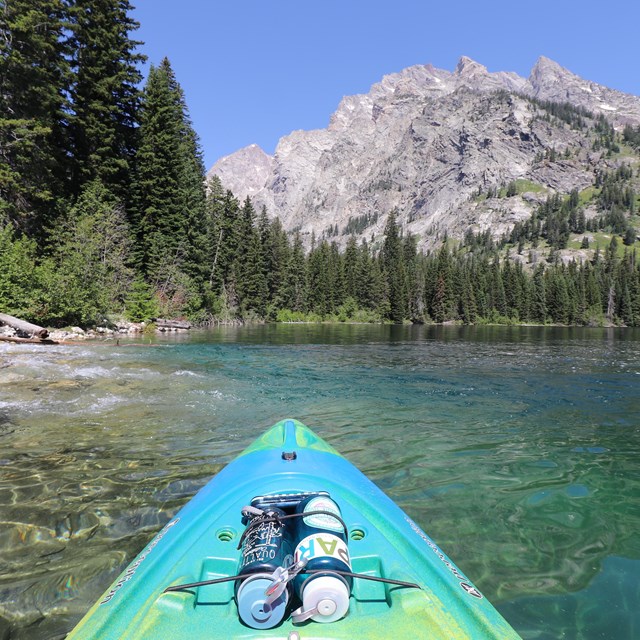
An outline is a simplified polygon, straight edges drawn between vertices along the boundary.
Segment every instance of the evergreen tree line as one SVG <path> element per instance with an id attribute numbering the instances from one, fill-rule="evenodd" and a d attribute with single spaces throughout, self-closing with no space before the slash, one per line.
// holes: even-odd
<path id="1" fill-rule="evenodd" d="M 637 234 L 630 217 L 636 214 L 636 193 L 630 181 L 633 177 L 633 169 L 625 164 L 613 171 L 600 171 L 596 173 L 595 187 L 600 190 L 596 200 L 600 214 L 587 220 L 580 199 L 578 191 L 574 190 L 565 198 L 556 193 L 539 205 L 529 219 L 524 222 L 517 222 L 508 236 L 503 239 L 501 245 L 512 244 L 518 245 L 518 253 L 522 253 L 525 243 L 530 243 L 536 249 L 541 239 L 545 240 L 553 250 L 566 249 L 571 233 L 580 234 L 605 230 L 621 235 L 625 244 L 630 245 L 635 243 Z M 588 241 L 583 245 L 588 247 Z"/>
<path id="2" fill-rule="evenodd" d="M 566 102 L 554 102 L 523 95 L 522 97 L 548 113 L 546 120 L 551 121 L 551 117 L 554 117 L 569 125 L 571 128 L 581 130 L 585 129 L 587 125 L 586 120 L 594 120 L 594 114 L 583 107 L 576 106 Z"/>
<path id="3" fill-rule="evenodd" d="M 640 149 L 640 124 L 635 127 L 631 125 L 625 125 L 623 132 L 623 138 L 624 142 L 631 145 L 636 149 Z"/>
<path id="4" fill-rule="evenodd" d="M 0 13 L 0 219 L 44 246 L 51 227 L 79 196 L 84 186 L 98 179 L 124 204 L 128 204 L 130 193 L 130 177 L 137 145 L 137 116 L 140 103 L 140 73 L 138 66 L 145 58 L 135 51 L 139 44 L 128 35 L 139 26 L 128 15 L 131 8 L 127 0 L 3 0 Z"/>
<path id="5" fill-rule="evenodd" d="M 427 256 L 421 269 L 425 276 L 425 296 L 426 310 L 433 321 L 457 320 L 466 323 L 490 322 L 507 323 L 551 323 L 584 325 L 614 322 L 636 327 L 640 321 L 640 275 L 635 252 L 629 251 L 619 258 L 615 236 L 603 256 L 598 250 L 593 261 L 564 264 L 559 261 L 551 265 L 538 264 L 530 273 L 521 262 L 512 262 L 508 250 L 506 257 L 501 260 L 498 253 L 483 251 L 477 253 L 462 251 L 451 253 L 444 247 L 435 255 Z"/>
<path id="6" fill-rule="evenodd" d="M 578 324 L 622 323 L 633 326 L 640 324 L 640 271 L 635 252 L 628 250 L 620 257 L 615 235 L 604 252 L 596 251 L 592 262 L 538 265 L 530 272 L 521 261 L 514 261 L 508 253 L 502 260 L 495 244 L 487 248 L 487 242 L 450 249 L 446 241 L 438 251 L 426 253 L 417 250 L 417 237 L 401 232 L 395 212 L 389 214 L 381 246 L 375 247 L 351 235 L 344 251 L 340 251 L 336 243 L 323 239 L 306 254 L 298 233 L 291 242 L 278 220 L 270 220 L 264 209 L 257 217 L 248 198 L 241 207 L 230 192 L 223 193 L 219 182 L 212 190 L 209 201 L 212 244 L 212 285 L 227 309 L 217 309 L 229 317 L 260 318 L 285 321 L 322 319 L 403 322 L 520 322 Z"/>
<path id="7" fill-rule="evenodd" d="M 138 26 L 130 17 L 128 0 L 4 0 L 0 17 L 0 103 L 0 307 L 5 311 L 51 326 L 101 323 L 111 314 L 125 314 L 132 320 L 184 315 L 200 322 L 261 320 L 459 321 L 469 323 L 485 321 L 587 323 L 608 320 L 638 325 L 639 273 L 633 251 L 620 258 L 614 245 L 591 263 L 539 265 L 531 274 L 519 262 L 501 258 L 490 234 L 467 237 L 467 246 L 453 250 L 446 241 L 436 253 L 417 252 L 417 238 L 403 234 L 393 211 L 389 216 L 381 244 L 374 246 L 351 236 L 344 251 L 331 241 L 338 229 L 306 250 L 298 233 L 291 236 L 263 210 L 257 215 L 249 198 L 242 204 L 215 179 L 205 188 L 202 155 L 182 90 L 167 59 L 152 67 L 141 89 L 139 44 L 129 36 Z M 587 228 L 576 191 L 566 199 L 554 195 L 509 239 L 520 244 L 543 236 L 556 249 L 566 245 L 569 232 Z M 602 174 L 599 194 L 607 216 L 621 211 L 626 225 L 636 196 L 624 184 L 631 176 Z M 382 212 L 353 219 L 352 231 L 368 226 Z M 565 107 L 552 115 L 581 124 Z M 601 124 L 603 139 L 613 134 L 607 124 Z"/>
<path id="8" fill-rule="evenodd" d="M 597 251 L 592 262 L 538 265 L 530 272 L 508 255 L 501 259 L 496 247 L 488 251 L 485 244 L 451 250 L 445 242 L 437 252 L 417 252 L 415 236 L 402 234 L 393 211 L 389 216 L 382 245 L 377 250 L 352 236 L 343 252 L 325 238 L 305 253 L 299 234 L 291 240 L 277 219 L 268 219 L 265 209 L 257 216 L 249 199 L 241 205 L 214 180 L 207 203 L 206 260 L 209 293 L 193 315 L 206 311 L 210 320 L 330 320 L 442 322 L 520 322 L 582 324 L 617 322 L 635 326 L 640 325 L 640 268 L 633 250 L 619 257 L 616 237 L 603 253 Z M 8 311 L 32 317 L 84 322 L 97 321 L 96 311 L 114 311 L 113 299 L 104 299 L 105 291 L 114 291 L 127 284 L 128 252 L 134 252 L 133 243 L 124 243 L 126 221 L 121 211 L 105 202 L 104 188 L 94 187 L 79 201 L 74 224 L 59 252 L 70 256 L 64 290 L 54 289 L 48 281 L 46 263 L 34 271 L 32 267 L 37 249 L 33 240 L 12 238 L 9 226 L 0 234 L 0 299 L 11 302 Z M 119 293 L 131 318 L 142 321 L 158 311 L 148 284 L 139 278 Z M 85 216 L 81 209 L 100 210 L 100 215 Z M 72 316 L 63 314 L 73 308 Z"/>
<path id="9" fill-rule="evenodd" d="M 524 222 L 517 222 L 508 236 L 503 239 L 502 246 L 508 243 L 519 245 L 518 253 L 521 253 L 525 241 L 531 243 L 532 248 L 537 248 L 541 239 L 545 240 L 552 248 L 558 250 L 566 248 L 571 233 L 584 233 L 587 228 L 587 223 L 584 213 L 579 207 L 579 195 L 577 190 L 573 190 L 567 199 L 558 194 L 550 196 L 538 206 L 529 219 Z"/>
<path id="10" fill-rule="evenodd" d="M 108 311 L 122 311 L 128 291 L 154 298 L 157 313 L 193 314 L 202 309 L 207 292 L 205 172 L 199 143 L 190 121 L 184 95 L 167 58 L 151 69 L 142 89 L 139 65 L 146 58 L 135 51 L 140 44 L 129 35 L 140 26 L 131 18 L 129 0 L 4 0 L 0 17 L 0 223 L 5 272 L 1 275 L 7 295 L 0 296 L 0 306 L 17 309 L 53 324 L 93 321 Z M 19 284 L 15 281 L 26 260 L 32 265 Z M 28 298 L 28 309 L 15 301 Z"/>

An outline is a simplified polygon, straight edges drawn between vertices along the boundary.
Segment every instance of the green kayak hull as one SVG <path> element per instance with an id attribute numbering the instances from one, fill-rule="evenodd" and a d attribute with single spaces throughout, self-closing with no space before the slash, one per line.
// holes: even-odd
<path id="1" fill-rule="evenodd" d="M 271 428 L 209 482 L 147 545 L 68 636 L 68 640 L 131 640 L 235 638 L 368 639 L 516 639 L 520 637 L 470 581 L 408 515 L 332 447 L 297 420 L 283 420 Z M 237 548 L 243 529 L 241 510 L 258 494 L 328 491 L 340 507 L 349 531 L 349 549 L 354 573 L 416 583 L 420 590 L 355 578 L 347 615 L 343 619 L 327 624 L 310 621 L 294 625 L 289 616 L 275 628 L 258 630 L 245 626 L 239 618 L 234 595 L 234 582 L 201 586 L 186 591 L 164 592 L 167 587 L 236 575 L 241 555 Z"/>

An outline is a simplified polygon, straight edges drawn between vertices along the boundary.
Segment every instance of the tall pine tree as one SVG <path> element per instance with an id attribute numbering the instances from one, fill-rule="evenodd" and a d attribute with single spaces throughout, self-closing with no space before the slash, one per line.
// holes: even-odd
<path id="1" fill-rule="evenodd" d="M 239 230 L 240 235 L 239 239 L 235 270 L 237 282 L 237 289 L 244 316 L 250 310 L 255 311 L 260 317 L 264 317 L 266 310 L 268 291 L 264 265 L 264 258 L 261 238 L 256 223 L 255 211 L 249 197 L 247 197 L 241 210 Z"/>
<path id="2" fill-rule="evenodd" d="M 388 289 L 389 311 L 389 319 L 396 323 L 402 323 L 407 314 L 407 301 L 406 276 L 402 246 L 396 219 L 396 212 L 392 211 L 389 215 L 384 232 L 385 238 L 381 254 L 383 271 Z"/>
<path id="3" fill-rule="evenodd" d="M 61 0 L 12 0 L 0 3 L 0 222 L 9 221 L 18 229 L 32 235 L 41 235 L 44 226 L 52 222 L 51 212 L 55 210 L 56 197 L 62 189 L 67 146 L 63 126 L 68 104 L 65 96 L 69 81 L 68 42 L 66 35 L 64 6 Z"/>
<path id="4" fill-rule="evenodd" d="M 198 299 L 203 294 L 206 281 L 211 275 L 206 248 L 208 224 L 204 182 L 204 168 L 197 138 L 191 125 L 183 93 L 176 79 L 169 61 L 165 58 L 159 67 L 151 67 L 143 96 L 140 130 L 140 147 L 137 155 L 132 217 L 138 244 L 137 264 L 168 305 L 167 312 L 190 312 L 203 301 Z"/>
<path id="5" fill-rule="evenodd" d="M 138 86 L 142 76 L 137 65 L 146 58 L 134 51 L 140 43 L 131 39 L 129 34 L 140 26 L 129 14 L 132 8 L 128 0 L 76 0 L 71 7 L 73 64 L 74 77 L 71 92 L 73 112 L 68 119 L 72 142 L 73 168 L 73 194 L 79 193 L 84 184 L 97 178 L 122 201 L 127 201 L 133 157 L 137 146 L 136 126 L 140 95 Z"/>
<path id="6" fill-rule="evenodd" d="M 283 301 L 283 307 L 296 312 L 302 312 L 306 310 L 307 306 L 307 273 L 308 267 L 305 257 L 303 244 L 299 233 L 295 233 L 293 245 L 286 266 L 284 286 L 282 291 Z"/>

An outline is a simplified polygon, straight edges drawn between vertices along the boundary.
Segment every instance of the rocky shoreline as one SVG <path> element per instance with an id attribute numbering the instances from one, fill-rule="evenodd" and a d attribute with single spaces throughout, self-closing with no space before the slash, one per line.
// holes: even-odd
<path id="1" fill-rule="evenodd" d="M 104 326 L 86 330 L 79 327 L 69 327 L 62 329 L 54 329 L 50 330 L 46 339 L 46 343 L 53 343 L 70 342 L 86 340 L 116 340 L 121 337 L 139 337 L 145 334 L 163 335 L 167 333 L 188 333 L 192 326 L 159 326 L 153 322 L 135 322 L 119 321 L 110 327 Z M 23 341 L 24 334 L 12 327 L 0 324 L 0 340 L 5 339 L 11 341 Z M 585 326 L 593 328 L 597 327 L 612 328 L 625 325 L 616 325 L 612 323 L 598 324 L 593 323 Z M 518 323 L 517 326 L 578 326 L 576 325 L 539 325 L 532 323 Z M 440 326 L 455 325 L 460 323 L 449 321 L 444 323 Z M 314 323 L 298 322 L 285 324 L 316 324 Z M 509 326 L 497 323 L 493 326 Z"/>
<path id="2" fill-rule="evenodd" d="M 116 321 L 112 326 L 100 326 L 93 329 L 83 329 L 79 327 L 69 327 L 62 329 L 53 329 L 48 332 L 47 340 L 53 342 L 105 339 L 114 339 L 125 336 L 135 337 L 147 333 L 161 334 L 168 333 L 187 333 L 191 326 L 186 323 L 182 326 L 141 322 Z M 0 325 L 0 338 L 19 338 L 24 337 L 23 333 L 13 327 L 6 325 Z"/>

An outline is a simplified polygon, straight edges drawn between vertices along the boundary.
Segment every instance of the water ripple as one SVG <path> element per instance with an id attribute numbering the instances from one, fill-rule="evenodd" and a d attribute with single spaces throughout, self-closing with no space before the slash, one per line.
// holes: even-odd
<path id="1" fill-rule="evenodd" d="M 62 638 L 124 566 L 210 477 L 271 424 L 285 417 L 297 417 L 315 429 L 390 494 L 432 536 L 527 638 L 631 639 L 639 624 L 637 570 L 640 557 L 640 469 L 637 463 L 640 453 L 640 333 L 632 331 L 514 328 L 320 326 L 227 328 L 166 343 L 163 349 L 81 346 L 0 345 L 0 632 L 10 623 L 14 639 Z"/>

